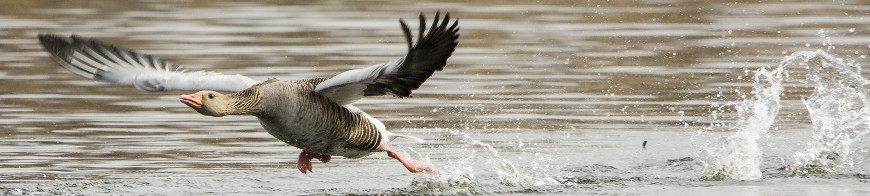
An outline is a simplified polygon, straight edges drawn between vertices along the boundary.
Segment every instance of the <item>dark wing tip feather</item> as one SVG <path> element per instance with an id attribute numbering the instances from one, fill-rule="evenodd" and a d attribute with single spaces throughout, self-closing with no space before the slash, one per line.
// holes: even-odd
<path id="1" fill-rule="evenodd" d="M 413 46 L 411 42 L 412 40 L 411 33 L 409 28 L 405 22 L 401 19 L 399 19 L 399 21 L 403 31 L 405 37 L 408 45 L 408 49 L 411 50 Z"/>
<path id="2" fill-rule="evenodd" d="M 38 34 L 39 42 L 58 64 L 76 74 L 91 79 L 98 79 L 102 80 L 101 74 L 116 66 L 124 66 L 142 68 L 158 71 L 162 71 L 185 72 L 187 69 L 181 66 L 164 61 L 156 57 L 121 47 L 103 43 L 92 38 L 85 38 L 74 34 L 67 37 L 63 37 L 53 34 Z"/>
<path id="3" fill-rule="evenodd" d="M 442 21 L 442 23 L 439 28 L 443 28 L 442 29 L 447 26 L 450 20 L 450 14 L 451 13 L 447 12 L 444 17 Z"/>
<path id="4" fill-rule="evenodd" d="M 403 21 L 402 27 L 409 45 L 410 49 L 408 53 L 399 66 L 397 71 L 392 73 L 385 73 L 377 79 L 374 84 L 370 85 L 365 91 L 365 96 L 391 94 L 398 97 L 410 97 L 411 91 L 417 89 L 436 71 L 442 70 L 445 65 L 447 60 L 452 54 L 458 44 L 458 20 L 451 25 L 450 23 L 451 17 L 449 13 L 445 13 L 442 19 L 440 11 L 437 11 L 432 25 L 427 29 L 426 19 L 423 13 L 420 14 L 420 27 L 419 36 L 416 43 L 410 43 L 411 39 L 409 29 Z"/>
<path id="5" fill-rule="evenodd" d="M 62 37 L 54 34 L 40 33 L 38 37 L 40 43 L 43 47 L 50 55 L 51 59 L 53 60 L 63 67 L 77 75 L 94 80 L 98 70 L 94 67 L 86 64 L 82 65 L 73 64 L 71 61 L 75 46 L 74 40 L 70 38 Z"/>
<path id="6" fill-rule="evenodd" d="M 419 26 L 418 38 L 417 43 L 418 43 L 422 40 L 424 31 L 425 31 L 425 27 L 426 25 L 425 21 L 425 17 L 424 13 L 421 12 L 419 16 L 420 25 Z M 410 39 L 408 45 L 412 44 L 411 42 L 410 44 Z"/>
<path id="7" fill-rule="evenodd" d="M 438 22 L 440 19 L 440 15 L 441 15 L 440 11 L 441 10 L 437 11 L 435 17 L 432 19 L 434 20 L 432 26 L 430 28 L 430 32 L 432 32 L 438 24 Z"/>
<path id="8" fill-rule="evenodd" d="M 71 50 L 70 51 L 71 45 L 70 41 L 66 38 L 62 37 L 52 34 L 48 34 L 40 33 L 38 36 L 40 43 L 46 51 L 55 56 L 59 58 L 66 58 L 70 56 Z"/>

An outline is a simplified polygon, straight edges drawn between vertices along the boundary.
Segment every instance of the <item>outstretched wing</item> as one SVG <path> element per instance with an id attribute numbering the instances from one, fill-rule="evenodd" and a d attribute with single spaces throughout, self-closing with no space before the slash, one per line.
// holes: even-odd
<path id="1" fill-rule="evenodd" d="M 76 74 L 87 78 L 112 83 L 126 85 L 133 85 L 138 89 L 151 92 L 177 90 L 210 90 L 236 92 L 246 89 L 254 85 L 256 81 L 242 75 L 224 75 L 216 72 L 190 71 L 182 66 L 165 61 L 150 55 L 123 48 L 102 43 L 93 39 L 86 39 L 73 35 L 68 38 L 50 34 L 39 34 L 40 44 L 50 53 L 52 59 L 63 67 Z"/>
<path id="2" fill-rule="evenodd" d="M 432 25 L 424 36 L 426 26 L 424 14 L 420 13 L 420 30 L 416 46 L 412 42 L 412 36 L 408 26 L 400 18 L 400 23 L 407 41 L 409 51 L 407 55 L 394 61 L 376 65 L 365 68 L 347 71 L 337 75 L 317 85 L 314 91 L 341 105 L 351 104 L 365 96 L 393 95 L 399 97 L 409 97 L 412 90 L 418 89 L 435 71 L 442 70 L 446 64 L 446 60 L 450 57 L 455 49 L 459 35 L 458 20 L 450 25 L 450 16 L 447 12 L 443 19 L 440 19 L 440 12 L 438 12 Z"/>

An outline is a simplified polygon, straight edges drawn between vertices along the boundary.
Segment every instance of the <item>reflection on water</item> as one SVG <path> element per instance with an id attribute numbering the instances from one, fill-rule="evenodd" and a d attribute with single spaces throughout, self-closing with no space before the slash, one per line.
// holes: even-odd
<path id="1" fill-rule="evenodd" d="M 0 181 L 75 179 L 102 180 L 154 177 L 148 184 L 172 184 L 162 176 L 207 176 L 192 179 L 224 193 L 239 187 L 217 188 L 227 184 L 248 185 L 256 181 L 286 193 L 485 193 L 572 192 L 639 193 L 606 186 L 611 185 L 729 187 L 731 183 L 690 185 L 703 176 L 703 169 L 696 159 L 706 138 L 699 138 L 696 130 L 709 129 L 704 135 L 726 135 L 735 130 L 710 124 L 736 123 L 740 118 L 733 106 L 718 107 L 724 103 L 738 101 L 755 87 L 754 69 L 775 65 L 792 52 L 825 50 L 831 55 L 865 66 L 870 39 L 870 4 L 862 1 L 761 3 L 755 1 L 691 2 L 666 1 L 624 2 L 603 1 L 524 3 L 501 1 L 471 2 L 342 2 L 338 1 L 245 3 L 210 1 L 170 2 L 0 1 L 0 159 Z M 250 76 L 256 80 L 325 77 L 347 70 L 395 59 L 406 51 L 396 18 L 414 19 L 419 11 L 431 14 L 438 9 L 450 12 L 461 21 L 461 43 L 445 70 L 434 75 L 411 99 L 371 98 L 356 104 L 399 133 L 411 134 L 429 140 L 425 145 L 399 144 L 400 148 L 430 160 L 436 167 L 452 170 L 438 176 L 420 177 L 405 173 L 399 165 L 378 154 L 358 160 L 339 159 L 315 166 L 315 174 L 300 177 L 292 166 L 299 150 L 280 143 L 263 131 L 253 117 L 203 117 L 177 102 L 177 95 L 185 92 L 147 93 L 79 78 L 51 62 L 34 39 L 38 33 L 78 34 L 150 53 L 188 67 Z M 762 178 L 775 177 L 780 168 L 793 165 L 795 152 L 803 152 L 813 136 L 812 111 L 808 112 L 800 97 L 809 95 L 812 106 L 814 89 L 802 76 L 808 70 L 795 70 L 792 78 L 782 82 L 781 109 L 767 136 L 761 135 L 759 164 Z M 819 187 L 779 184 L 757 191 L 781 193 Z M 863 176 L 868 164 L 856 160 L 856 165 L 838 174 Z M 305 178 L 307 188 L 278 186 Z M 235 176 L 241 182 L 224 182 L 212 176 Z M 846 186 L 855 182 L 849 178 L 834 182 Z M 370 179 L 375 183 L 350 182 L 346 179 Z M 864 137 L 854 137 L 855 145 L 866 144 Z M 856 150 L 857 156 L 867 157 L 867 151 Z M 646 149 L 640 147 L 642 141 L 650 142 Z M 372 178 L 394 180 L 381 182 Z"/>

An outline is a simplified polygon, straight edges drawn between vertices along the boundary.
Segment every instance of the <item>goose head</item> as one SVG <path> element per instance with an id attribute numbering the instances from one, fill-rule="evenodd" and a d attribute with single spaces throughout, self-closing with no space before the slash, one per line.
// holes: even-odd
<path id="1" fill-rule="evenodd" d="M 218 117 L 225 116 L 231 113 L 231 109 L 229 106 L 232 101 L 230 97 L 215 91 L 201 91 L 196 93 L 185 95 L 181 95 L 179 99 L 183 103 L 190 107 L 199 113 L 204 115 Z"/>

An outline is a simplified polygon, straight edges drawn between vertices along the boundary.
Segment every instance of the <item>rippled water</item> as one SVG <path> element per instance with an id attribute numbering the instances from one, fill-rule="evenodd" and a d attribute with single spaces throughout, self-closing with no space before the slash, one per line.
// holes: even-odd
<path id="1" fill-rule="evenodd" d="M 230 194 L 234 193 L 285 194 L 567 194 L 590 193 L 619 194 L 684 194 L 702 191 L 713 194 L 870 194 L 867 128 L 867 74 L 859 68 L 870 63 L 870 3 L 862 1 L 726 2 L 661 1 L 473 2 L 336 1 L 245 3 L 205 1 L 176 2 L 0 1 L 0 193 L 9 194 Z M 444 70 L 433 75 L 411 99 L 367 98 L 355 105 L 381 120 L 394 132 L 422 137 L 429 142 L 421 145 L 397 142 L 396 146 L 410 156 L 430 161 L 440 172 L 434 175 L 411 174 L 383 152 L 360 159 L 335 158 L 328 164 L 314 163 L 314 174 L 304 175 L 294 168 L 299 151 L 267 135 L 253 117 L 238 116 L 217 118 L 201 116 L 177 101 L 177 95 L 188 92 L 148 93 L 79 78 L 50 61 L 35 39 L 37 33 L 77 34 L 153 54 L 187 67 L 250 76 L 256 80 L 324 77 L 396 58 L 406 52 L 397 18 L 413 21 L 420 11 L 432 16 L 436 10 L 449 11 L 461 22 L 460 44 Z"/>

